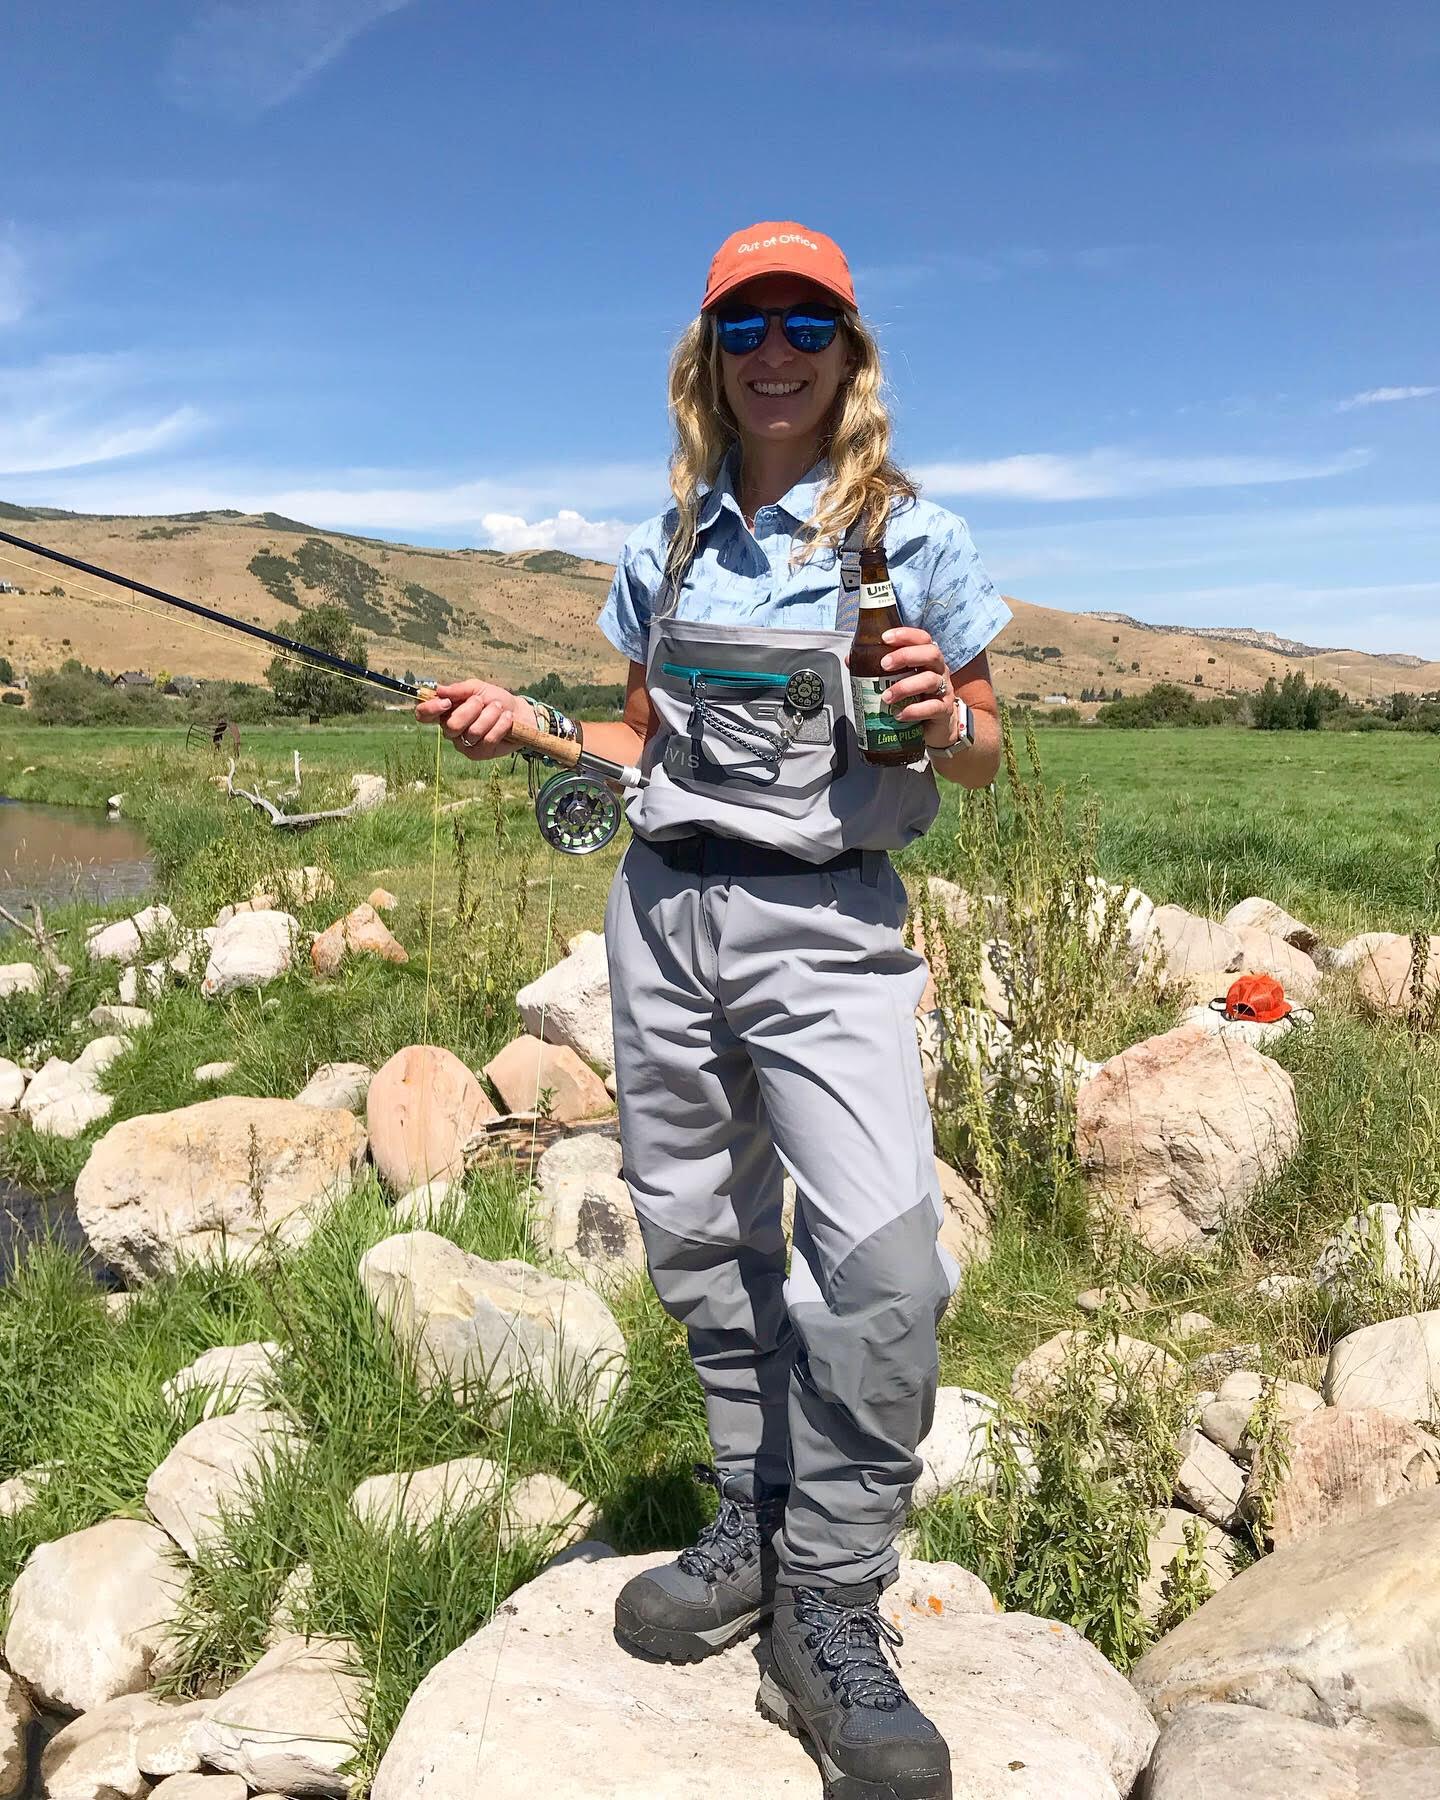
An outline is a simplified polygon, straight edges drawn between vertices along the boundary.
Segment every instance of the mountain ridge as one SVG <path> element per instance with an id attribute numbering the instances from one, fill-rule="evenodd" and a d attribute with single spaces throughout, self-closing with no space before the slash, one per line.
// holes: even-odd
<path id="1" fill-rule="evenodd" d="M 422 546 L 353 532 L 327 531 L 277 513 L 216 509 L 166 515 L 85 514 L 0 501 L 0 522 L 50 548 L 291 635 L 298 608 L 326 600 L 343 605 L 363 634 L 372 666 L 436 679 L 476 673 L 521 689 L 548 673 L 583 682 L 622 681 L 626 663 L 594 629 L 612 566 L 565 550 Z M 1071 612 L 1008 596 L 1014 617 L 990 648 L 996 691 L 1008 702 L 1076 701 L 1083 693 L 1139 692 L 1158 681 L 1176 681 L 1215 693 L 1253 691 L 1305 658 L 1311 675 L 1353 696 L 1440 690 L 1440 664 L 1401 652 L 1378 653 L 1316 648 L 1262 629 L 1155 625 L 1119 611 Z M 0 650 L 23 674 L 74 658 L 111 672 L 130 669 L 260 680 L 271 653 L 261 645 L 213 626 L 198 632 L 155 602 L 132 606 L 118 589 L 0 545 L 0 577 L 22 591 L 0 595 Z"/>

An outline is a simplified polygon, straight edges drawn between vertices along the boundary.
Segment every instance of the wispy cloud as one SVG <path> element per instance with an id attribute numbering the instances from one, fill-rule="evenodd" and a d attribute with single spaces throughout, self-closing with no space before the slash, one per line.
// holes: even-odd
<path id="1" fill-rule="evenodd" d="M 13 477 L 106 464 L 176 446 L 196 433 L 204 419 L 192 405 L 155 407 L 137 396 L 136 365 L 124 357 L 56 356 L 22 368 L 0 368 L 0 476 Z"/>
<path id="2" fill-rule="evenodd" d="M 1370 450 L 1355 448 L 1330 458 L 1315 460 L 1236 454 L 1185 457 L 1147 454 L 1118 447 L 1103 447 L 1075 455 L 1035 453 L 974 462 L 940 462 L 921 467 L 915 472 L 929 492 L 946 496 L 977 496 L 1045 502 L 1055 502 L 1139 497 L 1177 490 L 1241 487 L 1319 479 L 1354 471 L 1371 461 Z"/>
<path id="3" fill-rule="evenodd" d="M 410 0 L 238 0 L 207 0 L 172 46 L 163 71 L 163 86 L 175 101 L 197 110 L 215 110 L 241 119 L 257 116 L 290 98 L 334 60 L 362 32 L 411 4 Z"/>
<path id="4" fill-rule="evenodd" d="M 1382 387 L 1363 391 L 1337 403 L 1335 410 L 1341 413 L 1364 407 L 1430 397 L 1440 393 L 1440 385 L 1402 386 Z"/>
<path id="5" fill-rule="evenodd" d="M 555 546 L 599 553 L 601 538 L 608 546 L 623 517 L 638 519 L 658 509 L 668 491 L 661 464 L 625 463 L 545 466 L 461 479 L 372 470 L 339 471 L 321 478 L 188 459 L 182 464 L 60 475 L 7 492 L 6 499 L 98 511 L 151 514 L 232 507 L 247 511 L 273 510 L 319 526 L 447 536 L 463 541 L 499 543 L 491 532 L 514 536 L 517 547 L 543 547 L 547 533 Z M 0 428 L 3 432 L 4 394 L 0 377 Z"/>

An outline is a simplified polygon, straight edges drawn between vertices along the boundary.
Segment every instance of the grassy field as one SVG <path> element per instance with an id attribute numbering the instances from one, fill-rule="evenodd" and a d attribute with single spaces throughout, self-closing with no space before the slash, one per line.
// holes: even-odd
<path id="1" fill-rule="evenodd" d="M 629 1549 L 684 1541 L 700 1517 L 687 1466 L 704 1451 L 703 1422 L 682 1339 L 640 1279 L 615 1295 L 632 1367 L 625 1405 L 597 1424 L 527 1402 L 490 1424 L 483 1398 L 425 1401 L 393 1363 L 353 1280 L 358 1256 L 390 1228 L 384 1196 L 369 1183 L 329 1218 L 305 1252 L 268 1270 L 195 1271 L 154 1285 L 121 1325 L 107 1316 L 72 1256 L 37 1249 L 0 1296 L 0 1383 L 12 1401 L 0 1430 L 0 1478 L 43 1461 L 54 1471 L 38 1505 L 0 1523 L 0 1590 L 37 1542 L 143 1503 L 145 1478 L 189 1421 L 159 1400 L 161 1380 L 208 1345 L 270 1336 L 292 1350 L 283 1399 L 309 1447 L 276 1473 L 189 1580 L 182 1689 L 233 1674 L 257 1655 L 283 1580 L 302 1561 L 317 1573 L 307 1623 L 355 1638 L 375 1691 L 358 1773 L 372 1769 L 413 1687 L 544 1555 L 538 1543 L 499 1556 L 492 1513 L 463 1529 L 377 1540 L 357 1527 L 343 1500 L 362 1475 L 481 1451 L 504 1459 L 512 1476 L 550 1469 L 595 1503 L 612 1542 Z M 358 726 L 246 731 L 241 780 L 282 782 L 301 747 L 307 808 L 343 801 L 354 770 L 385 772 L 397 796 L 378 811 L 292 839 L 213 787 L 224 760 L 155 735 L 0 726 L 0 793 L 96 805 L 118 790 L 155 845 L 158 888 L 185 923 L 200 924 L 285 864 L 319 862 L 335 876 L 336 897 L 299 913 L 317 929 L 380 882 L 401 898 L 392 925 L 412 956 L 403 968 L 354 959 L 330 982 L 297 971 L 258 994 L 209 1003 L 182 987 L 154 1002 L 155 1025 L 104 1075 L 119 1117 L 185 1104 L 209 1093 L 292 1094 L 320 1061 L 353 1057 L 374 1065 L 408 1041 L 442 1041 L 476 1068 L 514 1032 L 513 993 L 580 929 L 596 927 L 615 854 L 563 859 L 538 844 L 522 779 L 443 757 L 437 795 L 434 740 L 396 717 Z M 1071 1042 L 1098 1058 L 1170 1023 L 1177 1005 L 1135 974 L 1117 942 L 1084 943 L 1050 902 L 1095 871 L 1211 913 L 1263 891 L 1338 940 L 1357 929 L 1438 929 L 1436 748 L 1420 738 L 1049 729 L 1038 740 L 1043 777 L 1002 785 L 998 806 L 948 789 L 937 827 L 903 859 L 913 887 L 927 869 L 1006 896 L 1015 918 L 1031 917 L 1051 981 L 1015 1002 L 1017 1040 Z M 1075 1295 L 1098 1283 L 1143 1282 L 1151 1304 L 1123 1328 L 1169 1347 L 1180 1360 L 1241 1343 L 1267 1371 L 1314 1383 L 1336 1335 L 1436 1298 L 1372 1279 L 1267 1305 L 1253 1294 L 1259 1275 L 1309 1272 L 1321 1241 L 1362 1204 L 1440 1205 L 1440 1047 L 1433 1032 L 1362 1015 L 1338 981 L 1317 1008 L 1316 1024 L 1273 1052 L 1294 1077 L 1303 1130 L 1300 1152 L 1205 1255 L 1150 1256 L 1121 1230 L 1094 1231 L 1072 1150 L 1073 1096 L 1037 1105 L 1007 1083 L 989 1101 L 964 1088 L 937 1113 L 940 1146 L 982 1184 L 995 1219 L 993 1254 L 970 1270 L 941 1328 L 942 1379 L 1004 1397 L 1017 1361 L 1055 1330 L 1083 1325 Z M 937 1502 L 916 1517 L 918 1547 L 978 1569 L 1005 1603 L 1073 1621 L 1123 1667 L 1152 1635 L 1135 1601 L 1153 1509 L 1169 1500 L 1176 1424 L 1198 1379 L 1107 1407 L 1081 1374 L 1068 1392 L 1022 1416 L 1038 1465 L 1033 1485 L 1004 1456 L 995 1496 Z M 84 1016 L 111 985 L 84 963 L 81 907 L 52 915 L 76 974 L 67 992 L 0 1003 L 0 1054 L 72 1053 L 93 1033 Z M 522 1187 L 502 1172 L 474 1172 L 445 1229 L 468 1249 L 539 1260 Z M 52 1192 L 73 1179 L 99 1129 L 68 1145 L 19 1128 L 0 1140 L 0 1174 Z M 942 999 L 960 1005 L 978 944 L 957 941 Z M 197 1090 L 192 1067 L 223 1056 L 238 1067 L 219 1089 Z M 1192 1309 L 1212 1327 L 1182 1343 L 1175 1320 Z M 1171 1617 L 1204 1597 L 1185 1585 Z"/>

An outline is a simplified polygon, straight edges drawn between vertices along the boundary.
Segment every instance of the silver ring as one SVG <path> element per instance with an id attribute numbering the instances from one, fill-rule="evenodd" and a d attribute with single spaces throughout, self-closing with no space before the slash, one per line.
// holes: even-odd
<path id="1" fill-rule="evenodd" d="M 947 675 L 941 675 L 937 678 L 939 683 L 934 698 L 939 699 L 948 697 L 950 690 L 950 683 Z"/>
<path id="2" fill-rule="evenodd" d="M 479 740 L 467 734 L 462 734 L 459 740 L 462 745 L 468 748 L 474 748 L 478 746 Z"/>

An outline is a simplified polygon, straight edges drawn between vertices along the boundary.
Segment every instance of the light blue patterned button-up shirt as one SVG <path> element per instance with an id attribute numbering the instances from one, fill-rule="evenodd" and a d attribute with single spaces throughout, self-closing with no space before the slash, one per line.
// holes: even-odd
<path id="1" fill-rule="evenodd" d="M 733 489 L 733 455 L 701 502 L 696 553 L 675 611 L 681 618 L 802 629 L 834 630 L 839 586 L 836 553 L 817 550 L 808 561 L 791 566 L 790 555 L 801 527 L 813 513 L 830 472 L 822 461 L 776 503 L 757 512 L 754 533 L 747 527 Z M 969 662 L 991 643 L 1012 615 L 982 565 L 963 518 L 922 498 L 891 510 L 884 545 L 902 621 L 926 629 L 940 647 L 952 672 Z M 598 626 L 610 642 L 632 661 L 645 663 L 652 606 L 661 589 L 666 549 L 677 519 L 673 508 L 643 523 L 624 543 Z"/>

